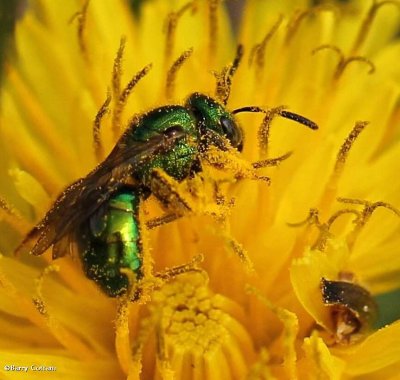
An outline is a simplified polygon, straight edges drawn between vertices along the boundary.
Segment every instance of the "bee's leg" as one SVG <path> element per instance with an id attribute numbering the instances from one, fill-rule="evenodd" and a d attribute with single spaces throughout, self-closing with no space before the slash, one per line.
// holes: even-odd
<path id="1" fill-rule="evenodd" d="M 232 149 L 228 150 L 224 150 L 218 149 L 214 147 L 210 147 L 204 155 L 204 158 L 210 166 L 229 174 L 233 175 L 235 180 L 245 179 L 260 180 L 270 184 L 270 178 L 266 176 L 260 175 L 256 169 L 259 168 L 254 166 L 249 162 L 245 160 L 240 156 L 236 150 Z"/>
<path id="2" fill-rule="evenodd" d="M 152 172 L 152 179 L 150 188 L 152 192 L 163 204 L 171 213 L 149 221 L 150 227 L 147 223 L 148 228 L 153 228 L 165 223 L 172 221 L 190 213 L 198 215 L 209 215 L 221 225 L 222 235 L 225 239 L 228 247 L 233 251 L 246 266 L 250 273 L 253 269 L 253 265 L 247 253 L 240 244 L 233 238 L 229 232 L 229 224 L 228 219 L 229 211 L 233 205 L 233 200 L 226 201 L 221 193 L 219 192 L 218 183 L 214 183 L 213 200 L 207 199 L 205 200 L 195 194 L 195 188 L 192 191 L 182 190 L 185 183 L 180 183 L 164 173 L 163 171 L 157 169 Z M 158 278 L 169 278 L 190 271 L 198 271 L 198 269 L 189 269 L 194 266 L 185 265 L 169 269 L 154 276 Z"/>
<path id="3" fill-rule="evenodd" d="M 159 169 L 152 170 L 149 187 L 151 192 L 162 204 L 166 209 L 170 211 L 171 216 L 166 215 L 166 220 L 172 219 L 171 221 L 180 217 L 192 211 L 191 203 L 189 197 L 180 190 L 180 183 L 173 178 L 167 175 L 166 173 Z M 165 217 L 161 217 L 162 220 Z"/>
<path id="4" fill-rule="evenodd" d="M 204 183 L 200 177 L 195 178 L 181 182 L 177 181 L 159 169 L 155 169 L 152 174 L 149 186 L 153 195 L 155 195 L 167 211 L 167 213 L 159 218 L 149 221 L 147 227 L 153 228 L 190 214 L 195 215 L 208 215 L 218 220 L 222 218 L 226 215 L 230 205 L 222 204 L 214 195 L 208 196 Z"/>

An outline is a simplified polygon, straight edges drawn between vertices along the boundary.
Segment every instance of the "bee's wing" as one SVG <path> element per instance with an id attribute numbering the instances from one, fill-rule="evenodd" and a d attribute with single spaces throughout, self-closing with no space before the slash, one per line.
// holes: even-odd
<path id="1" fill-rule="evenodd" d="M 52 208 L 48 211 L 43 220 L 36 225 L 28 234 L 22 243 L 17 249 L 16 253 L 26 250 L 30 246 L 34 245 L 30 252 L 34 255 L 40 255 L 52 245 L 67 237 L 77 227 L 92 214 L 119 188 L 131 177 L 136 167 L 148 162 L 152 159 L 155 154 L 163 153 L 173 149 L 175 143 L 186 135 L 179 131 L 167 136 L 159 134 L 145 142 L 135 142 L 127 144 L 121 139 L 107 158 L 85 177 L 78 180 L 66 188 L 55 202 Z M 55 256 L 60 256 L 59 248 Z"/>

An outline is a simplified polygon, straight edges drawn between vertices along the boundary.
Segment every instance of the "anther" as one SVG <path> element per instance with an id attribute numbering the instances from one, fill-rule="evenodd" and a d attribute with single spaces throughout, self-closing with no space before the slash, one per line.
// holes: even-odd
<path id="1" fill-rule="evenodd" d="M 328 4 L 317 6 L 305 10 L 299 11 L 294 14 L 287 27 L 287 32 L 285 40 L 285 44 L 290 44 L 299 28 L 302 21 L 307 17 L 315 14 L 319 12 L 329 10 L 336 11 L 336 8 Z"/>
<path id="2" fill-rule="evenodd" d="M 4 199 L 0 196 L 0 216 L 1 220 L 7 223 L 22 235 L 25 235 L 27 230 L 30 228 L 29 224 L 19 213 L 19 212 Z"/>
<path id="3" fill-rule="evenodd" d="M 209 58 L 211 62 L 212 57 L 216 56 L 217 47 L 218 27 L 218 19 L 217 14 L 218 8 L 218 4 L 221 0 L 208 0 L 209 18 Z"/>
<path id="4" fill-rule="evenodd" d="M 372 25 L 372 23 L 376 16 L 378 10 L 382 8 L 382 6 L 390 4 L 395 6 L 400 7 L 400 2 L 392 0 L 387 0 L 378 2 L 374 0 L 372 5 L 369 10 L 363 22 L 360 27 L 357 37 L 351 50 L 353 54 L 357 52 L 365 41 L 368 35 L 368 33 Z"/>
<path id="5" fill-rule="evenodd" d="M 93 145 L 96 158 L 98 162 L 102 161 L 104 157 L 103 156 L 104 152 L 100 136 L 101 122 L 106 113 L 109 111 L 109 105 L 111 101 L 111 93 L 109 88 L 107 91 L 107 95 L 106 99 L 99 109 L 94 120 L 93 125 L 92 131 L 93 137 Z"/>
<path id="6" fill-rule="evenodd" d="M 177 25 L 179 20 L 183 14 L 191 9 L 193 14 L 196 10 L 196 1 L 190 1 L 182 6 L 178 11 L 169 13 L 165 21 L 164 27 L 164 31 L 166 35 L 165 50 L 165 64 L 168 65 L 170 61 L 171 55 L 173 54 L 176 31 Z"/>
<path id="7" fill-rule="evenodd" d="M 85 28 L 86 24 L 87 12 L 90 0 L 86 0 L 84 4 L 83 5 L 81 10 L 77 12 L 70 18 L 69 23 L 72 23 L 76 18 L 78 25 L 77 34 L 78 38 L 78 42 L 80 50 L 85 59 L 87 59 L 87 52 L 86 43 L 84 35 Z"/>
<path id="8" fill-rule="evenodd" d="M 292 222 L 286 222 L 286 224 L 290 227 L 300 227 L 306 225 L 313 225 L 320 226 L 321 224 L 319 220 L 319 213 L 318 209 L 312 208 L 309 211 L 309 215 L 307 216 L 305 220 L 298 222 L 290 223 Z"/>
<path id="9" fill-rule="evenodd" d="M 156 273 L 155 276 L 164 280 L 169 280 L 180 275 L 190 272 L 202 272 L 202 269 L 198 268 L 197 265 L 204 261 L 204 255 L 200 254 L 195 256 L 191 259 L 191 261 L 185 264 L 165 269 L 164 271 Z"/>
<path id="10" fill-rule="evenodd" d="M 283 20 L 283 16 L 279 15 L 278 19 L 270 29 L 265 36 L 262 41 L 254 46 L 251 50 L 249 57 L 249 65 L 250 67 L 255 60 L 256 68 L 260 71 L 264 67 L 265 53 L 266 47 L 268 43 L 276 32 Z"/>
<path id="11" fill-rule="evenodd" d="M 257 169 L 261 168 L 277 166 L 283 161 L 290 157 L 293 153 L 294 152 L 288 152 L 283 155 L 275 158 L 268 159 L 257 161 L 252 163 L 253 168 Z"/>
<path id="12" fill-rule="evenodd" d="M 237 48 L 235 57 L 232 63 L 226 66 L 219 72 L 213 72 L 216 79 L 216 86 L 215 95 L 217 99 L 221 101 L 225 106 L 229 99 L 231 88 L 232 83 L 232 79 L 238 68 L 242 59 L 244 51 L 243 46 L 239 44 Z"/>
<path id="13" fill-rule="evenodd" d="M 166 96 L 167 100 L 172 100 L 174 94 L 175 84 L 176 77 L 177 73 L 182 66 L 192 54 L 193 52 L 193 48 L 190 48 L 182 53 L 178 58 L 172 65 L 168 71 L 167 73 L 166 84 Z"/>
<path id="14" fill-rule="evenodd" d="M 371 74 L 375 72 L 375 65 L 368 59 L 364 57 L 360 56 L 352 56 L 339 63 L 334 74 L 334 79 L 339 79 L 340 77 L 351 62 L 362 62 L 369 66 L 368 74 Z"/>
<path id="15" fill-rule="evenodd" d="M 334 45 L 329 44 L 325 44 L 316 48 L 312 51 L 312 55 L 323 50 L 330 50 L 334 52 L 338 55 L 339 59 L 333 77 L 337 81 L 341 76 L 350 63 L 355 62 L 363 62 L 369 66 L 368 74 L 371 74 L 375 72 L 375 66 L 370 60 L 365 57 L 361 56 L 351 56 L 346 58 L 340 48 Z"/>
<path id="16" fill-rule="evenodd" d="M 337 155 L 336 163 L 334 169 L 334 173 L 339 173 L 342 169 L 347 159 L 350 150 L 359 135 L 364 129 L 367 126 L 368 122 L 364 121 L 358 121 L 355 125 L 341 147 Z"/>
<path id="17" fill-rule="evenodd" d="M 121 91 L 121 87 L 122 67 L 122 62 L 126 41 L 126 37 L 122 36 L 120 40 L 120 44 L 118 49 L 117 54 L 114 60 L 113 66 L 112 77 L 112 89 L 113 95 L 116 100 L 119 96 Z"/>
<path id="18" fill-rule="evenodd" d="M 114 133 L 117 138 L 120 130 L 121 115 L 123 111 L 129 96 L 134 88 L 141 79 L 146 76 L 152 67 L 152 64 L 148 64 L 142 69 L 134 75 L 124 88 L 119 95 L 118 99 L 113 112 L 113 122 L 112 122 Z"/>

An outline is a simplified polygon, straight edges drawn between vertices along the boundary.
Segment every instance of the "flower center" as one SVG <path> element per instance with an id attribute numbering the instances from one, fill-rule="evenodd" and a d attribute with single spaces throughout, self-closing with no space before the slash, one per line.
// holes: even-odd
<path id="1" fill-rule="evenodd" d="M 222 368 L 225 374 L 231 374 L 227 378 L 236 378 L 237 374 L 245 374 L 253 353 L 250 336 L 239 321 L 241 313 L 239 307 L 230 300 L 218 294 L 213 294 L 207 286 L 204 277 L 200 274 L 189 274 L 180 277 L 175 281 L 166 285 L 154 294 L 154 302 L 150 308 L 154 328 L 155 326 L 158 367 L 162 373 L 173 371 L 178 378 L 187 378 L 195 373 L 206 379 L 211 377 Z"/>

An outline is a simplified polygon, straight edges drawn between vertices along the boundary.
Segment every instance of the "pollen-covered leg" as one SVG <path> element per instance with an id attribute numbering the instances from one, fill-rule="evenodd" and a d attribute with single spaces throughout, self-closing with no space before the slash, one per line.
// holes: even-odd
<path id="1" fill-rule="evenodd" d="M 246 179 L 259 180 L 264 181 L 268 184 L 270 184 L 270 178 L 259 174 L 254 166 L 249 162 L 243 159 L 235 149 L 231 149 L 224 151 L 215 147 L 210 147 L 204 154 L 204 159 L 206 163 L 215 168 L 222 171 L 227 172 L 231 175 L 233 175 L 235 180 Z"/>
<path id="2" fill-rule="evenodd" d="M 234 203 L 233 199 L 227 201 L 220 191 L 219 183 L 211 178 L 204 180 L 199 176 L 180 183 L 167 175 L 163 171 L 156 169 L 152 174 L 152 193 L 161 201 L 167 210 L 172 212 L 158 218 L 146 222 L 147 227 L 153 228 L 165 223 L 172 221 L 186 215 L 204 215 L 211 216 L 218 223 L 219 229 L 219 235 L 224 239 L 227 249 L 234 252 L 245 265 L 248 271 L 253 271 L 253 264 L 247 253 L 240 243 L 234 238 L 230 232 L 230 227 L 228 221 L 230 210 Z M 255 171 L 249 163 L 247 169 Z M 206 188 L 211 185 L 212 189 Z M 208 175 L 204 172 L 203 175 Z"/>
<path id="3" fill-rule="evenodd" d="M 151 175 L 150 186 L 152 194 L 159 200 L 167 211 L 167 213 L 159 218 L 154 219 L 147 222 L 148 227 L 153 228 L 157 226 L 174 220 L 186 215 L 207 215 L 217 219 L 226 214 L 226 205 L 218 204 L 213 194 L 209 195 L 206 187 L 209 183 L 205 181 L 199 176 L 180 182 L 169 176 L 163 171 L 159 169 L 155 169 Z"/>
<path id="4" fill-rule="evenodd" d="M 187 195 L 182 192 L 180 188 L 180 183 L 168 175 L 160 169 L 155 169 L 151 174 L 150 184 L 150 188 L 151 192 L 162 204 L 167 210 L 172 210 L 175 215 L 180 216 L 184 215 L 192 211 L 192 207 L 189 200 Z"/>

